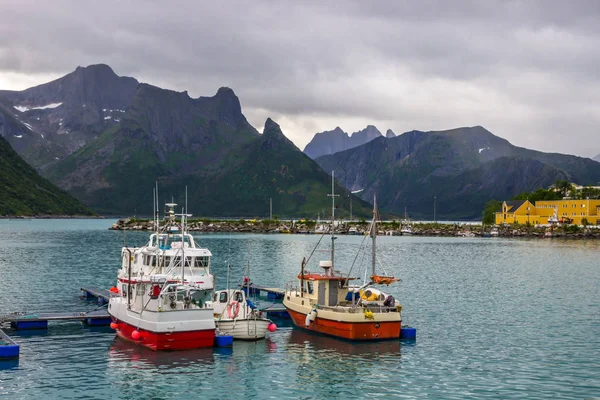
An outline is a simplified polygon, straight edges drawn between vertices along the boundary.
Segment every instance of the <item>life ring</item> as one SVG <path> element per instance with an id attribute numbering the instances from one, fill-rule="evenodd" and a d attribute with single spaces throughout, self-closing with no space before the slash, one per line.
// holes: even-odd
<path id="1" fill-rule="evenodd" d="M 234 300 L 229 303 L 227 307 L 228 315 L 230 319 L 235 319 L 238 315 L 241 307 L 240 306 L 239 302 Z"/>

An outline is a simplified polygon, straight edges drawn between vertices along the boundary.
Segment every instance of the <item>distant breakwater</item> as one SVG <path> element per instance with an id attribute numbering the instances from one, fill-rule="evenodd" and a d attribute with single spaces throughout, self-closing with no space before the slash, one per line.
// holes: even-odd
<path id="1" fill-rule="evenodd" d="M 473 224 L 449 223 L 451 224 L 417 222 L 405 223 L 392 221 L 378 223 L 378 235 L 401 236 L 403 231 L 410 230 L 414 236 L 450 237 L 482 237 L 497 233 L 497 237 L 512 238 L 516 237 L 529 238 L 600 239 L 600 229 L 570 225 L 557 226 L 553 227 L 513 225 L 496 227 Z M 281 220 L 215 220 L 204 219 L 187 221 L 187 229 L 192 232 L 221 233 L 264 233 L 301 234 L 315 234 L 328 233 L 329 226 L 312 221 L 302 220 L 287 221 Z M 153 221 L 133 218 L 124 218 L 119 220 L 108 229 L 114 230 L 153 231 Z M 369 230 L 369 223 L 363 221 L 357 222 L 339 222 L 335 230 L 336 234 L 350 234 L 363 235 Z"/>

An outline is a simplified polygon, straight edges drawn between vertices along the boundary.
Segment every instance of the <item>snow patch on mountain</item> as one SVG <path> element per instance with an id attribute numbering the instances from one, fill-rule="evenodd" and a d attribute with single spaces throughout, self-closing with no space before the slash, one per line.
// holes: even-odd
<path id="1" fill-rule="evenodd" d="M 36 110 L 53 109 L 58 107 L 62 105 L 63 103 L 61 102 L 59 103 L 52 103 L 42 106 L 33 107 L 21 106 L 13 106 L 15 109 L 21 112 L 25 112 L 31 110 Z"/>

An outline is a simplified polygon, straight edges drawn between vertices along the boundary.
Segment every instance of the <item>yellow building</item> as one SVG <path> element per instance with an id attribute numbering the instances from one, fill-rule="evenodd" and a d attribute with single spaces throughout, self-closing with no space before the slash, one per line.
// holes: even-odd
<path id="1" fill-rule="evenodd" d="M 496 224 L 511 224 L 515 223 L 522 224 L 543 225 L 549 223 L 549 218 L 556 214 L 557 220 L 562 222 L 583 225 L 583 219 L 586 219 L 588 224 L 593 225 L 600 225 L 600 200 L 593 199 L 581 200 L 576 200 L 565 199 L 559 200 L 538 201 L 534 204 L 527 200 L 509 201 L 503 202 L 501 211 L 496 213 Z"/>

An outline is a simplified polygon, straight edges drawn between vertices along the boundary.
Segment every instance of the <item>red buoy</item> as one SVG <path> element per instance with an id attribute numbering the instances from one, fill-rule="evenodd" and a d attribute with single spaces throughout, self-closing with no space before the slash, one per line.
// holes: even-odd
<path id="1" fill-rule="evenodd" d="M 113 322 L 110 323 L 110 328 L 114 330 L 117 330 L 119 326 L 118 323 L 117 323 L 113 321 Z"/>
<path id="2" fill-rule="evenodd" d="M 275 332 L 277 328 L 276 324 L 272 323 L 271 322 L 268 326 L 269 333 L 270 332 Z"/>
<path id="3" fill-rule="evenodd" d="M 136 330 L 132 332 L 132 335 L 131 335 L 134 340 L 139 340 L 141 336 L 141 332 L 140 334 L 139 330 Z"/>

